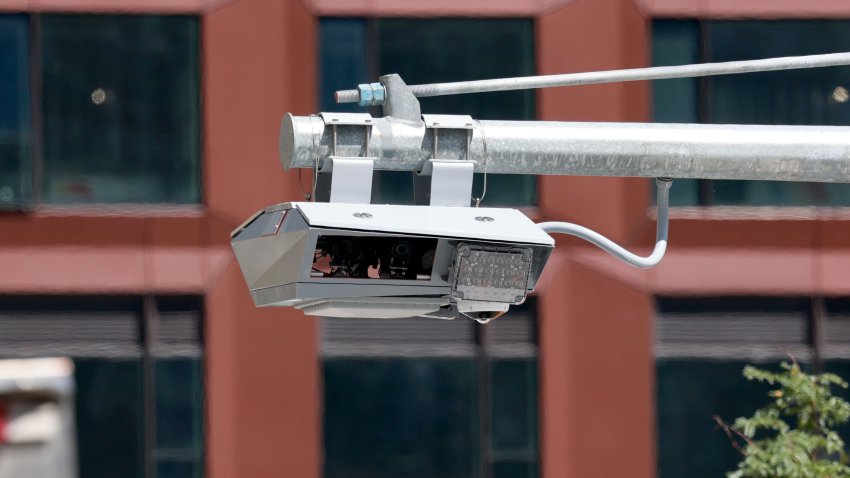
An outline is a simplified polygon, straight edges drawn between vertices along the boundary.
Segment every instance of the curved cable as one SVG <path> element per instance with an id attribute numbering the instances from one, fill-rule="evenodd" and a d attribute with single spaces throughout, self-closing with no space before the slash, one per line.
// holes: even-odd
<path id="1" fill-rule="evenodd" d="M 669 190 L 673 181 L 669 179 L 656 179 L 657 191 L 657 219 L 656 242 L 653 252 L 648 257 L 643 257 L 633 254 L 604 236 L 583 226 L 565 222 L 547 222 L 536 224 L 548 233 L 559 233 L 571 235 L 587 240 L 610 254 L 627 263 L 639 268 L 650 268 L 656 266 L 664 256 L 666 249 L 668 237 L 668 228 L 669 216 L 668 212 L 669 198 Z"/>

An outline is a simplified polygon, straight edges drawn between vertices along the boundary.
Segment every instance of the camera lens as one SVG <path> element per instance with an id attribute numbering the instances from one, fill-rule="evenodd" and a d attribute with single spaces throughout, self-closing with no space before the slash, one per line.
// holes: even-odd
<path id="1" fill-rule="evenodd" d="M 392 249 L 392 253 L 395 258 L 404 259 L 408 258 L 412 253 L 413 248 L 410 242 L 406 241 L 399 241 L 393 245 Z"/>
<path id="2" fill-rule="evenodd" d="M 351 258 L 354 255 L 356 248 L 355 244 L 349 239 L 342 239 L 337 241 L 333 244 L 331 252 L 334 260 L 343 260 Z"/>
<path id="3" fill-rule="evenodd" d="M 422 256 L 421 260 L 421 264 L 422 270 L 432 270 L 433 264 L 435 257 L 435 249 L 428 249 Z"/>

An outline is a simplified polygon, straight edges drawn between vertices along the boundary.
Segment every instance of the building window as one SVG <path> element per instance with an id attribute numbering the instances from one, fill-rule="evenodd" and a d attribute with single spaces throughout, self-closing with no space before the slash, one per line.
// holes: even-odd
<path id="1" fill-rule="evenodd" d="M 657 81 L 653 85 L 655 122 L 737 124 L 850 125 L 850 102 L 848 98 L 850 67 L 824 68 Z M 850 51 L 850 24 L 846 21 L 816 20 L 798 21 L 734 21 L 658 20 L 653 23 L 652 44 L 653 64 L 658 66 L 701 62 L 717 62 Z M 850 186 L 838 184 L 754 181 L 682 180 L 671 191 L 671 203 L 680 206 L 705 205 L 789 206 L 850 206 Z"/>
<path id="2" fill-rule="evenodd" d="M 460 477 L 529 478 L 538 476 L 537 361 L 534 299 L 486 326 L 462 318 L 449 321 L 419 318 L 384 320 L 322 319 L 322 355 L 324 375 L 324 474 L 325 478 L 348 477 Z"/>
<path id="3" fill-rule="evenodd" d="M 810 371 L 830 371 L 850 380 L 850 301 L 833 299 L 751 298 L 674 299 L 662 298 L 657 301 L 655 344 L 657 393 L 658 477 L 663 478 L 684 476 L 715 477 L 734 469 L 741 457 L 712 419 L 716 415 L 727 421 L 750 414 L 767 403 L 769 386 L 746 381 L 741 375 L 744 365 L 752 363 L 769 368 L 777 368 L 780 361 L 790 361 L 789 354 Z M 847 436 L 850 426 L 841 431 Z M 847 390 L 837 391 L 847 397 Z"/>
<path id="4" fill-rule="evenodd" d="M 0 298 L 0 359 L 64 356 L 73 358 L 76 393 L 76 444 L 80 478 L 113 477 L 162 478 L 203 476 L 203 346 L 201 330 L 201 298 L 195 297 L 7 297 Z"/>
<path id="5" fill-rule="evenodd" d="M 35 203 L 195 203 L 200 202 L 198 18 L 187 16 L 158 16 L 52 15 L 0 15 L 0 50 L 13 53 L 0 58 L 0 98 L 4 105 L 0 120 L 0 206 L 13 208 Z"/>
<path id="6" fill-rule="evenodd" d="M 0 106 L 0 145 L 0 207 L 11 204 L 18 204 L 25 198 L 30 197 L 32 190 L 31 152 L 32 136 L 31 132 L 29 76 L 29 19 L 23 15 L 0 15 L 0 49 L 3 53 L 0 57 Z"/>
<path id="7" fill-rule="evenodd" d="M 407 84 L 412 84 L 535 75 L 533 25 L 531 19 L 389 19 L 323 18 L 320 23 L 320 106 L 322 111 L 362 111 L 355 105 L 337 105 L 333 100 L 334 90 L 349 89 L 361 83 L 375 82 L 381 74 L 398 73 Z M 423 113 L 469 115 L 476 119 L 529 120 L 536 119 L 534 91 L 506 92 L 426 98 L 420 100 Z M 536 206 L 536 178 L 532 176 L 492 174 L 487 176 L 487 192 L 482 204 L 492 206 Z M 412 172 L 377 172 L 373 182 L 373 203 L 413 204 Z M 483 174 L 476 174 L 472 195 L 480 196 L 483 186 Z M 380 115 L 380 109 L 376 108 L 371 114 Z"/>

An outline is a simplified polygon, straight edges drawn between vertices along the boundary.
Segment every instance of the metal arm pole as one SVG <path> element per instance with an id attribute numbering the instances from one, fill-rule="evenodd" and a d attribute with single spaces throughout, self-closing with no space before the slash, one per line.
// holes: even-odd
<path id="1" fill-rule="evenodd" d="M 471 135 L 440 133 L 437 155 L 441 159 L 472 159 L 477 172 L 558 175 L 770 180 L 825 182 L 850 182 L 850 127 L 618 123 L 587 123 L 524 121 L 485 121 L 475 122 Z M 336 155 L 343 156 L 369 156 L 375 158 L 374 168 L 380 170 L 414 171 L 435 154 L 432 131 L 425 124 L 385 117 L 370 119 L 372 126 L 367 136 L 361 129 L 339 127 L 336 137 Z M 285 168 L 314 168 L 330 155 L 334 141 L 332 130 L 319 117 L 296 117 L 286 114 L 281 129 L 281 160 Z"/>
<path id="2" fill-rule="evenodd" d="M 617 82 L 682 78 L 808 68 L 850 65 L 850 53 L 828 54 L 715 63 L 670 66 L 591 72 L 481 80 L 459 82 L 416 85 L 408 86 L 415 97 L 423 97 L 527 89 L 596 84 Z M 362 96 L 364 90 L 369 96 L 368 104 L 373 105 L 383 104 L 386 95 L 381 84 L 363 85 L 357 89 L 337 91 L 335 95 L 337 103 L 365 102 Z M 375 95 L 374 89 L 381 89 L 379 94 Z"/>

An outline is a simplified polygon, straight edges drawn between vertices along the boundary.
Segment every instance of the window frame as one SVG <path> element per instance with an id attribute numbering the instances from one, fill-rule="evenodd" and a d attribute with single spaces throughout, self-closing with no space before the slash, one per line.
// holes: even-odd
<path id="1" fill-rule="evenodd" d="M 718 183 L 757 183 L 761 181 L 747 180 L 738 181 L 707 179 L 679 180 L 693 182 L 695 186 L 694 204 L 671 204 L 671 214 L 674 217 L 690 218 L 695 217 L 707 219 L 726 218 L 722 211 L 745 208 L 763 210 L 770 216 L 777 215 L 776 219 L 782 219 L 783 213 L 778 211 L 800 211 L 794 217 L 806 215 L 806 211 L 814 207 L 820 210 L 837 211 L 850 209 L 850 204 L 814 204 L 810 201 L 805 204 L 754 204 L 744 201 L 732 204 L 718 202 L 715 189 Z M 669 63 L 656 63 L 654 52 L 656 44 L 655 25 L 661 22 L 679 23 L 683 25 L 690 22 L 696 26 L 696 58 L 687 63 L 704 63 L 714 61 L 711 57 L 712 49 L 711 33 L 714 23 L 737 23 L 795 22 L 847 22 L 841 17 L 830 18 L 797 18 L 791 17 L 769 18 L 756 17 L 728 18 L 723 16 L 715 17 L 663 16 L 649 14 L 648 18 L 652 26 L 648 33 L 648 42 L 651 66 L 661 66 Z M 693 80 L 695 91 L 693 102 L 695 110 L 693 122 L 701 124 L 712 124 L 712 83 L 717 77 L 704 77 L 679 79 L 671 81 Z M 661 83 L 657 80 L 652 82 L 653 98 L 650 102 L 650 108 L 654 117 Z M 808 187 L 816 187 L 826 183 L 790 183 Z M 707 217 L 705 211 L 718 210 L 719 217 L 714 217 L 710 211 Z M 674 188 L 671 203 L 677 196 Z M 678 119 L 672 122 L 683 122 Z M 808 199 L 811 200 L 811 192 Z"/>
<path id="2" fill-rule="evenodd" d="M 681 450 L 663 450 L 662 443 L 666 443 L 673 448 L 677 440 L 662 439 L 662 422 L 667 413 L 678 420 L 690 420 L 691 411 L 662 409 L 661 397 L 666 395 L 669 401 L 671 394 L 662 394 L 662 381 L 665 377 L 660 367 L 682 374 L 682 367 L 701 367 L 704 372 L 716 367 L 727 368 L 732 364 L 752 364 L 771 367 L 778 362 L 796 360 L 811 373 L 829 372 L 831 366 L 848 367 L 850 363 L 850 297 L 796 296 L 760 296 L 682 297 L 656 296 L 654 321 L 655 334 L 653 357 L 655 366 L 656 426 L 659 433 L 656 437 L 658 474 L 662 476 L 673 476 L 681 469 L 663 473 L 662 457 L 681 456 Z M 707 415 L 703 429 L 688 428 L 684 433 L 679 425 L 678 432 L 687 434 L 690 440 L 705 443 L 726 438 L 718 428 L 708 435 L 713 424 Z M 722 382 L 727 387 L 725 396 L 720 391 L 713 401 L 735 409 L 729 404 L 745 398 L 751 401 L 753 391 L 770 388 L 765 385 L 747 382 L 741 377 L 739 368 L 735 380 L 748 387 L 746 394 L 729 401 L 729 382 Z M 757 333 L 765 327 L 765 319 L 773 319 L 778 313 L 785 317 L 780 318 L 798 320 L 803 329 L 794 334 L 778 322 L 776 329 L 764 334 Z M 701 381 L 700 376 L 684 383 L 675 383 L 674 397 L 704 397 L 688 386 Z M 758 330 L 742 330 L 733 324 L 753 318 L 760 322 Z M 671 332 L 664 322 L 678 319 L 684 321 L 703 318 Z M 699 332 L 708 325 L 719 331 L 713 340 L 700 340 L 707 336 Z M 735 341 L 721 342 L 724 326 L 738 335 Z M 777 346 L 769 340 L 770 336 L 787 339 Z M 667 426 L 676 431 L 675 421 L 668 419 Z M 722 450 L 721 454 L 730 456 L 734 454 L 730 448 Z M 694 466 L 701 458 L 690 458 L 690 466 Z M 721 416 L 725 420 L 732 420 L 735 416 Z M 848 393 L 836 388 L 838 394 Z M 767 403 L 766 395 L 760 403 Z M 687 408 L 692 404 L 688 403 L 681 406 Z M 709 453 L 709 458 L 719 458 Z M 713 445 L 707 445 L 710 452 Z M 677 463 L 670 463 L 676 469 Z"/>
<path id="3" fill-rule="evenodd" d="M 28 25 L 28 55 L 27 59 L 29 128 L 28 157 L 22 159 L 21 169 L 27 171 L 21 179 L 21 187 L 29 192 L 28 196 L 6 203 L 0 203 L 0 212 L 31 213 L 40 210 L 78 210 L 109 208 L 116 208 L 124 206 L 151 206 L 155 208 L 194 210 L 203 206 L 205 199 L 203 183 L 203 110 L 202 69 L 203 38 L 200 11 L 149 12 L 131 9 L 112 12 L 102 12 L 117 17 L 144 17 L 150 15 L 165 17 L 193 17 L 197 23 L 195 44 L 196 66 L 196 120 L 193 126 L 195 142 L 193 164 L 196 176 L 190 183 L 196 200 L 191 202 L 181 202 L 163 201 L 147 202 L 143 200 L 123 202 L 48 202 L 45 197 L 45 171 L 43 99 L 43 42 L 42 21 L 45 15 L 75 17 L 95 16 L 101 13 L 70 13 L 62 11 L 32 11 L 16 14 L 0 10 L 0 15 L 17 15 L 26 17 Z"/>
<path id="4" fill-rule="evenodd" d="M 330 95 L 322 95 L 327 88 L 324 83 L 322 32 L 322 20 L 339 21 L 364 22 L 364 43 L 363 47 L 364 63 L 362 73 L 372 82 L 381 74 L 391 73 L 382 69 L 381 62 L 381 35 L 379 29 L 379 22 L 408 21 L 508 21 L 512 20 L 529 22 L 531 57 L 529 74 L 537 74 L 537 65 L 536 58 L 539 40 L 536 36 L 535 17 L 511 16 L 484 16 L 472 18 L 459 16 L 439 17 L 435 16 L 417 17 L 391 16 L 336 16 L 323 14 L 317 17 L 319 21 L 318 33 L 319 83 L 317 103 L 320 109 L 351 112 L 366 112 L 375 116 L 380 116 L 382 110 L 376 106 L 364 109 L 352 104 L 330 104 Z M 487 195 L 492 198 L 495 188 L 492 183 L 486 186 L 488 193 L 484 197 L 484 206 L 493 207 L 509 207 L 519 209 L 534 219 L 539 217 L 538 208 L 541 201 L 540 179 L 538 175 L 532 175 L 533 186 L 529 193 L 533 200 L 528 204 L 512 204 L 500 201 L 495 204 L 487 204 Z M 373 197 L 380 193 L 382 180 L 391 183 L 401 184 L 409 182 L 412 186 L 409 196 L 398 203 L 415 204 L 419 197 L 415 193 L 420 186 L 414 175 L 411 180 L 404 177 L 406 173 L 399 172 L 377 171 L 373 180 Z M 472 196 L 476 197 L 485 191 L 483 182 L 489 180 L 485 173 L 475 173 Z M 521 92 L 532 97 L 529 107 L 532 113 L 530 120 L 539 119 L 538 95 L 536 90 Z M 495 175 L 499 177 L 526 175 L 501 175 Z M 339 88 L 348 88 L 352 86 L 347 84 Z M 484 118 L 488 119 L 509 119 L 507 118 Z M 437 110 L 431 113 L 442 113 Z M 426 102 L 435 98 L 427 98 Z"/>
<path id="5" fill-rule="evenodd" d="M 62 355 L 77 359 L 137 360 L 141 373 L 139 386 L 141 393 L 139 399 L 142 415 L 140 444 L 142 453 L 140 464 L 144 467 L 140 474 L 145 478 L 156 478 L 159 462 L 177 457 L 179 461 L 190 461 L 198 464 L 198 477 L 204 476 L 206 447 L 205 432 L 206 377 L 204 371 L 206 356 L 204 333 L 204 303 L 202 295 L 143 295 L 121 296 L 62 295 L 28 296 L 0 295 L 0 318 L 26 322 L 28 314 L 37 314 L 51 320 L 62 320 L 62 316 L 82 317 L 96 312 L 102 320 L 113 320 L 117 318 L 133 322 L 133 332 L 124 327 L 120 349 L 91 349 L 93 353 L 86 355 L 62 350 L 63 343 L 56 344 L 57 352 L 31 354 L 26 347 L 3 354 L 0 358 L 37 357 L 52 355 Z M 201 368 L 200 402 L 196 411 L 198 415 L 190 418 L 198 421 L 197 448 L 187 451 L 158 444 L 157 425 L 157 379 L 155 370 L 160 360 L 182 359 L 198 360 Z M 182 319 L 191 327 L 175 330 L 161 327 L 162 322 L 176 317 Z M 106 340 L 108 332 L 99 340 Z"/>
<path id="6" fill-rule="evenodd" d="M 514 307 L 506 314 L 490 324 L 482 324 L 463 318 L 458 318 L 443 324 L 453 328 L 443 333 L 451 334 L 451 340 L 440 341 L 439 334 L 428 338 L 437 340 L 424 346 L 405 347 L 403 337 L 416 337 L 416 332 L 411 333 L 411 319 L 397 319 L 390 321 L 383 319 L 372 319 L 381 329 L 364 335 L 365 328 L 351 336 L 355 338 L 352 342 L 345 341 L 346 331 L 354 327 L 348 319 L 323 318 L 319 323 L 321 342 L 319 358 L 322 367 L 325 360 L 366 359 L 414 360 L 418 358 L 441 359 L 471 359 L 474 364 L 476 381 L 475 398 L 478 412 L 475 417 L 477 444 L 476 477 L 494 477 L 494 468 L 500 464 L 522 463 L 540 472 L 541 456 L 540 360 L 538 331 L 540 310 L 537 297 L 529 297 L 523 305 Z M 529 450 L 509 453 L 501 452 L 497 449 L 493 427 L 494 400 L 493 395 L 493 367 L 513 360 L 528 360 L 534 362 L 534 410 L 535 424 Z M 440 319 L 413 318 L 423 326 L 440 325 Z M 381 345 L 366 347 L 363 338 L 381 336 Z M 467 329 L 462 335 L 464 341 L 455 340 L 461 328 Z M 333 330 L 333 323 L 345 326 L 341 331 Z M 323 394 L 322 401 L 323 410 L 326 402 Z M 517 321 L 513 328 L 512 319 Z M 358 347 L 351 347 L 359 341 Z M 328 459 L 326 452 L 323 460 Z"/>

